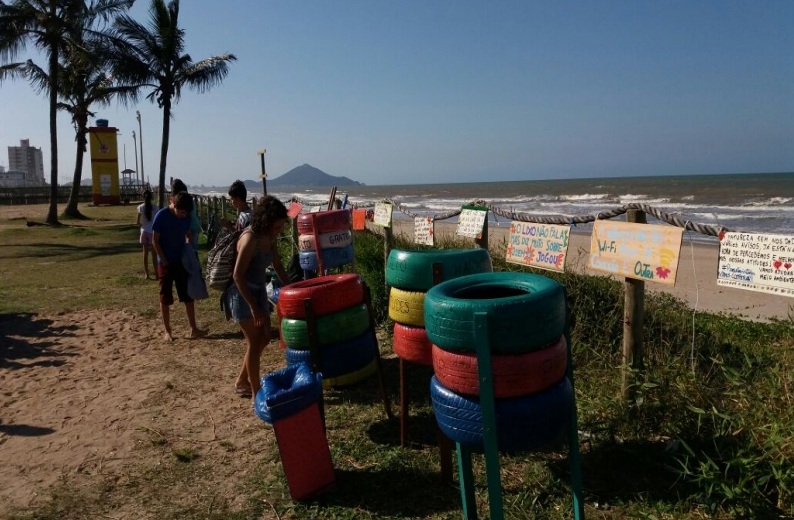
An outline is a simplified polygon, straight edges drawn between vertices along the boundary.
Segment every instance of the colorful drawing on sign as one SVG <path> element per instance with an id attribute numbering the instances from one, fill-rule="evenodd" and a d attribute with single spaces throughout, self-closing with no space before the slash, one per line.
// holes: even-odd
<path id="1" fill-rule="evenodd" d="M 487 216 L 487 209 L 472 209 L 464 208 L 461 212 L 456 233 L 459 236 L 469 237 L 470 238 L 481 239 L 483 227 Z"/>
<path id="2" fill-rule="evenodd" d="M 375 208 L 373 223 L 380 226 L 385 227 L 391 227 L 392 215 L 393 208 L 392 204 L 386 203 L 376 203 Z"/>
<path id="3" fill-rule="evenodd" d="M 719 285 L 794 297 L 794 236 L 757 234 L 751 233 L 728 232 L 720 234 L 720 247 L 717 285 Z"/>
<path id="4" fill-rule="evenodd" d="M 430 217 L 415 217 L 414 239 L 415 243 L 432 246 L 434 245 L 434 220 Z"/>
<path id="5" fill-rule="evenodd" d="M 531 266 L 554 271 L 564 271 L 568 245 L 570 228 L 565 226 L 514 221 L 511 224 L 505 260 L 511 263 Z"/>
<path id="6" fill-rule="evenodd" d="M 594 224 L 591 240 L 589 268 L 625 277 L 671 285 L 675 284 L 683 230 L 678 227 L 598 220 Z"/>

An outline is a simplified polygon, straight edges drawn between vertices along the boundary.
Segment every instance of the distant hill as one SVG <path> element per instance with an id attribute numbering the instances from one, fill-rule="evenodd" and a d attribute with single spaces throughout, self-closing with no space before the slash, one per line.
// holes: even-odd
<path id="1" fill-rule="evenodd" d="M 332 176 L 308 164 L 303 164 L 278 177 L 267 180 L 268 187 L 273 186 L 277 187 L 286 186 L 308 186 L 312 187 L 353 186 L 359 186 L 363 184 L 343 176 Z"/>

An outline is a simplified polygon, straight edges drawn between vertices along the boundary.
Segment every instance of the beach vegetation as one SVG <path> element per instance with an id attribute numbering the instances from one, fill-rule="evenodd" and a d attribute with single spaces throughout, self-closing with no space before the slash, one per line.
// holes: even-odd
<path id="1" fill-rule="evenodd" d="M 565 286 L 572 313 L 572 341 L 586 513 L 588 518 L 616 519 L 794 518 L 794 320 L 765 323 L 694 311 L 681 301 L 663 293 L 646 293 L 644 368 L 634 373 L 632 399 L 622 399 L 620 378 L 623 301 L 622 283 L 606 277 L 533 271 L 554 278 Z M 303 504 L 291 500 L 273 433 L 249 412 L 226 437 L 219 423 L 205 439 L 193 440 L 177 422 L 156 430 L 139 428 L 135 459 L 108 473 L 64 478 L 37 507 L 9 512 L 13 519 L 61 519 L 111 516 L 118 511 L 129 512 L 131 517 L 236 519 L 240 518 L 321 519 L 420 518 L 444 520 L 462 517 L 458 486 L 441 481 L 433 415 L 427 392 L 431 367 L 411 366 L 406 375 L 409 401 L 408 446 L 400 446 L 398 423 L 387 419 L 375 377 L 349 388 L 332 388 L 324 391 L 325 424 L 337 478 L 336 490 Z M 27 228 L 20 220 L 0 220 L 0 271 L 0 316 L 23 320 L 32 313 L 44 316 L 71 311 L 125 309 L 158 325 L 155 287 L 133 276 L 139 269 L 138 228 L 130 223 L 130 207 L 81 207 L 88 219 L 70 225 L 68 235 L 45 226 Z M 572 519 L 568 443 L 562 442 L 541 452 L 500 457 L 505 518 Z M 168 406 L 183 406 L 217 391 L 217 366 L 237 363 L 242 339 L 217 309 L 217 294 L 197 304 L 197 314 L 223 337 L 234 339 L 228 347 L 223 339 L 205 339 L 172 350 L 189 349 L 190 357 L 172 365 L 173 375 L 143 403 L 167 417 Z M 384 378 L 393 410 L 398 402 L 399 363 L 391 350 L 391 325 L 386 310 L 383 235 L 367 231 L 355 233 L 355 270 L 365 279 L 373 294 Z M 485 519 L 488 511 L 484 458 L 473 457 L 478 514 Z M 271 345 L 264 354 L 263 367 L 283 366 L 283 351 Z M 519 271 L 525 268 L 504 262 L 494 253 L 494 270 Z M 296 248 L 286 236 L 280 243 L 283 258 L 289 258 Z M 471 241 L 444 241 L 436 247 L 471 247 Z M 415 249 L 407 239 L 396 237 L 395 247 Z M 232 481 L 236 498 L 221 490 Z M 5 341 L 11 329 L 5 325 L 0 340 Z"/>

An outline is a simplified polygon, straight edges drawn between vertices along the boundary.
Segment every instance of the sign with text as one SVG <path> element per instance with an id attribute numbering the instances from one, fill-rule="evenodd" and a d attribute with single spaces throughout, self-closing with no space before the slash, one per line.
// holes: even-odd
<path id="1" fill-rule="evenodd" d="M 471 238 L 480 239 L 487 214 L 487 208 L 477 209 L 469 207 L 464 207 L 461 212 L 456 232 L 457 235 Z"/>
<path id="2" fill-rule="evenodd" d="M 386 203 L 376 203 L 375 206 L 373 223 L 380 226 L 385 227 L 391 227 L 392 215 L 393 208 L 392 204 Z"/>
<path id="3" fill-rule="evenodd" d="M 568 245 L 570 228 L 568 226 L 512 221 L 510 228 L 505 260 L 508 262 L 555 271 L 564 271 Z"/>
<path id="4" fill-rule="evenodd" d="M 675 285 L 683 229 L 678 227 L 598 220 L 594 224 L 591 239 L 588 268 L 595 270 L 605 272 L 620 276 L 670 285 Z"/>
<path id="5" fill-rule="evenodd" d="M 415 217 L 414 239 L 415 243 L 424 245 L 433 246 L 434 244 L 434 220 L 430 217 Z"/>
<path id="6" fill-rule="evenodd" d="M 729 232 L 721 236 L 720 245 L 717 283 L 720 285 L 787 296 L 794 297 L 794 236 L 758 234 L 751 233 Z"/>

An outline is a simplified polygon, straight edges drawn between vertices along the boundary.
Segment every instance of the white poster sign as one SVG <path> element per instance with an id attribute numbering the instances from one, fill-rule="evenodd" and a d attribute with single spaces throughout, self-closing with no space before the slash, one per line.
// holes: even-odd
<path id="1" fill-rule="evenodd" d="M 752 233 L 729 232 L 721 236 L 720 245 L 718 275 L 718 285 L 794 297 L 794 236 L 758 234 Z"/>
<path id="2" fill-rule="evenodd" d="M 414 239 L 415 243 L 424 245 L 433 246 L 434 244 L 434 220 L 430 217 L 415 217 Z"/>
<path id="3" fill-rule="evenodd" d="M 374 213 L 373 223 L 380 226 L 385 227 L 391 227 L 392 216 L 393 208 L 392 204 L 386 203 L 376 203 Z"/>
<path id="4" fill-rule="evenodd" d="M 456 232 L 457 235 L 477 239 L 481 238 L 482 231 L 487 215 L 487 210 L 469 209 L 467 208 L 462 210 L 460 215 L 458 225 Z"/>

